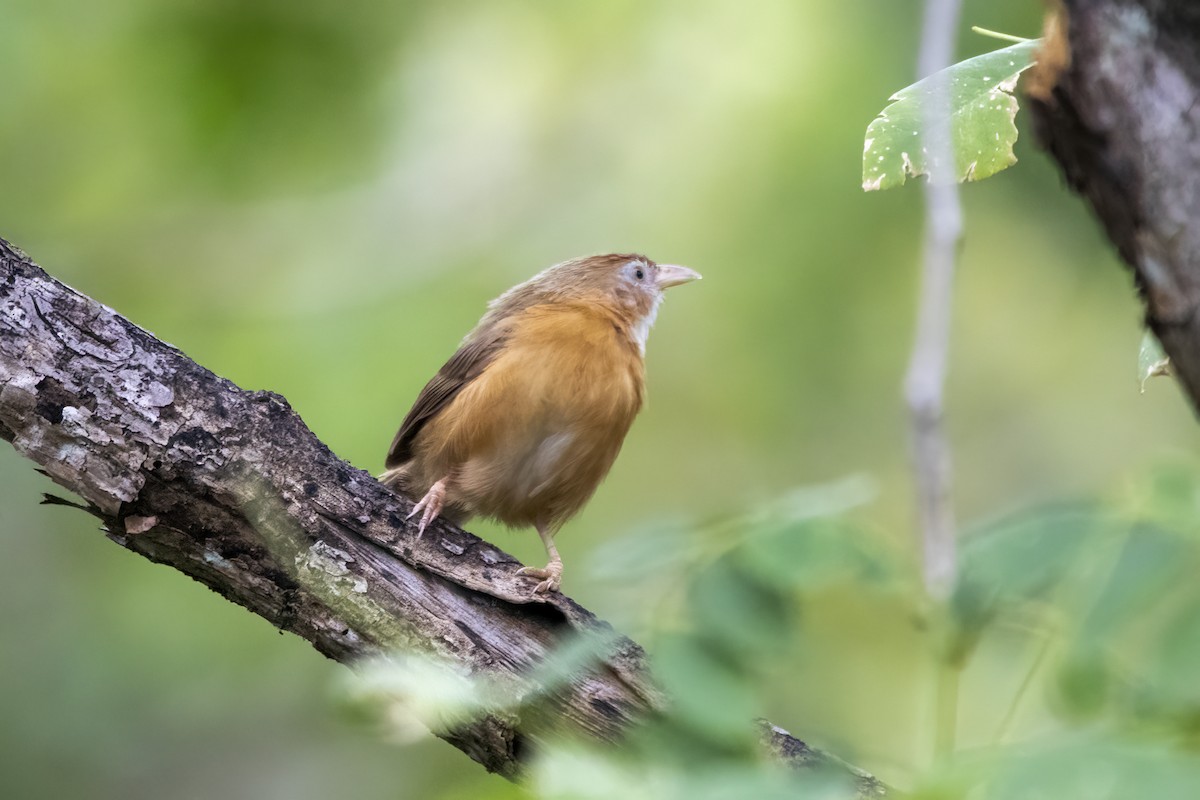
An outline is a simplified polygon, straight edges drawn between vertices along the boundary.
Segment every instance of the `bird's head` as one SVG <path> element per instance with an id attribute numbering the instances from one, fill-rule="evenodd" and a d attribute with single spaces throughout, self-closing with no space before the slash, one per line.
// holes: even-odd
<path id="1" fill-rule="evenodd" d="M 631 338 L 643 349 L 648 331 L 653 323 L 665 289 L 701 278 L 700 274 L 687 267 L 657 263 L 639 254 L 607 254 L 577 258 L 555 265 L 508 291 L 491 304 L 488 317 L 501 317 L 538 303 L 555 302 L 593 302 L 602 304 L 618 314 L 628 323 Z"/>

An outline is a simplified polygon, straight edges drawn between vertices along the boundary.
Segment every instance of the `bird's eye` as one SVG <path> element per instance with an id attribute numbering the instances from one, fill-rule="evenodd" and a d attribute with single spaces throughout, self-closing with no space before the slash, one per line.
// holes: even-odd
<path id="1" fill-rule="evenodd" d="M 639 280 L 643 280 L 645 276 L 643 269 L 639 267 L 635 271 L 635 277 Z"/>

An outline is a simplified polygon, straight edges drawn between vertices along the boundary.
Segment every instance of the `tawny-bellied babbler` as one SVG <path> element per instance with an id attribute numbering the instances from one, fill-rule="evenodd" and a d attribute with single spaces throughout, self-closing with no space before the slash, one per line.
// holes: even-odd
<path id="1" fill-rule="evenodd" d="M 544 569 L 526 568 L 520 572 L 541 579 L 534 592 L 555 591 L 560 585 L 563 565 L 552 538 L 563 523 L 581 509 L 611 467 L 644 397 L 644 344 L 666 289 L 701 277 L 687 267 L 659 264 L 636 254 L 608 254 L 574 259 L 551 267 L 498 297 L 456 352 L 421 392 L 393 440 L 381 480 L 413 497 L 421 497 L 410 516 L 420 513 L 419 532 L 439 515 L 460 524 L 473 515 L 487 516 L 510 526 L 535 526 L 545 546 L 549 562 Z"/>

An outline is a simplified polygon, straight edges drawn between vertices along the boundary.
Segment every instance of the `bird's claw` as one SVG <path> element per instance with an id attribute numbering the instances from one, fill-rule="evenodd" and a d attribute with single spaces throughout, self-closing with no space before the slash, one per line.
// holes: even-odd
<path id="1" fill-rule="evenodd" d="M 444 503 L 446 491 L 445 479 L 434 483 L 423 498 L 415 505 L 407 518 L 411 519 L 421 512 L 421 517 L 418 523 L 418 529 L 417 538 L 419 539 L 428 525 L 441 514 Z"/>
<path id="2" fill-rule="evenodd" d="M 552 561 L 543 568 L 527 567 L 521 568 L 516 574 L 528 576 L 544 579 L 533 589 L 533 594 L 542 594 L 560 590 L 563 566 L 561 561 Z"/>

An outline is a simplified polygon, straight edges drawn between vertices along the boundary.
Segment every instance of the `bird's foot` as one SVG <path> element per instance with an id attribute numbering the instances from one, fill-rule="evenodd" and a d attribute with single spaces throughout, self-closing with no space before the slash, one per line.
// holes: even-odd
<path id="1" fill-rule="evenodd" d="M 421 512 L 421 517 L 418 523 L 418 531 L 417 538 L 420 538 L 427 526 L 438 517 L 443 508 L 447 487 L 447 479 L 442 479 L 433 484 L 424 496 L 413 508 L 407 518 L 411 518 Z"/>
<path id="2" fill-rule="evenodd" d="M 533 594 L 552 592 L 560 590 L 563 567 L 561 559 L 552 559 L 544 568 L 524 567 L 518 570 L 517 574 L 544 579 L 533 589 Z"/>

